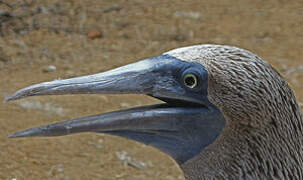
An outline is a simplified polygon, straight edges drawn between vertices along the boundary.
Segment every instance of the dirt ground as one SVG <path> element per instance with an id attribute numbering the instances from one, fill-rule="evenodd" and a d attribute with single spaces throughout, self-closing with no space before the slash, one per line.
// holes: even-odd
<path id="1" fill-rule="evenodd" d="M 303 0 L 297 0 L 243 0 L 239 1 L 227 0 L 194 0 L 180 1 L 154 0 L 71 0 L 0 0 L 0 100 L 19 89 L 34 83 L 95 73 L 103 71 L 145 58 L 158 55 L 173 48 L 197 44 L 209 43 L 233 45 L 250 50 L 271 63 L 279 71 L 283 74 L 294 90 L 299 101 L 303 103 L 303 48 Z M 158 101 L 145 96 L 123 95 L 79 95 L 75 96 L 55 96 L 35 97 L 0 105 L 0 180 L 43 179 L 78 180 L 82 179 L 121 180 L 161 179 L 166 180 L 183 179 L 182 173 L 174 162 L 169 157 L 150 147 L 120 138 L 96 134 L 83 134 L 52 138 L 6 139 L 8 135 L 27 128 L 89 115 L 147 104 L 152 104 Z"/>

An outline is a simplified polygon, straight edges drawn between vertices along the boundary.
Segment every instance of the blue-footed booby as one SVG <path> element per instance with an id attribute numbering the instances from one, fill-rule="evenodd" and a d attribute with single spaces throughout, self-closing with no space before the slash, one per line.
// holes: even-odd
<path id="1" fill-rule="evenodd" d="M 3 101 L 10 101 L 31 96 L 44 95 L 85 94 L 144 94 L 162 100 L 162 104 L 152 105 L 90 116 L 30 129 L 13 134 L 11 138 L 34 136 L 58 136 L 84 132 L 103 133 L 128 138 L 154 147 L 164 152 L 170 156 L 179 164 L 187 180 L 218 179 L 303 179 L 303 125 L 302 112 L 291 89 L 281 75 L 269 64 L 256 55 L 248 51 L 235 47 L 220 45 L 211 45 L 207 44 L 180 48 L 165 53 L 161 55 L 97 74 L 36 84 L 20 90 Z"/>

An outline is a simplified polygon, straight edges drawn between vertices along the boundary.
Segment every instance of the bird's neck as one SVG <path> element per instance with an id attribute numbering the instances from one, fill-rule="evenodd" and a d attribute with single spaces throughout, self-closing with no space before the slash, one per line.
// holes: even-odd
<path id="1" fill-rule="evenodd" d="M 229 128 L 226 127 L 216 141 L 212 144 L 207 147 L 197 156 L 192 159 L 181 165 L 181 169 L 183 170 L 186 180 L 209 179 L 213 179 L 217 177 L 219 179 L 223 177 L 227 179 L 232 179 L 231 175 L 236 172 L 232 173 L 233 169 L 239 163 L 238 160 L 242 159 L 242 155 L 241 149 L 245 149 L 244 145 L 234 136 L 230 133 Z M 235 156 L 238 159 L 234 159 Z"/>
<path id="2" fill-rule="evenodd" d="M 286 173 L 290 173 L 291 178 L 299 179 L 303 179 L 303 173 L 301 169 L 303 166 L 303 151 L 301 150 L 303 146 L 303 128 L 302 122 L 303 120 L 300 108 L 296 112 L 291 114 L 287 119 L 292 118 L 292 123 L 296 123 L 296 126 L 292 125 L 276 127 L 277 125 L 273 126 L 269 126 L 263 129 L 245 128 L 243 125 L 227 124 L 221 134 L 215 142 L 206 148 L 197 156 L 183 164 L 181 167 L 187 180 L 208 179 L 258 179 L 262 178 L 266 179 L 270 178 L 275 179 L 282 179 L 289 178 Z"/>

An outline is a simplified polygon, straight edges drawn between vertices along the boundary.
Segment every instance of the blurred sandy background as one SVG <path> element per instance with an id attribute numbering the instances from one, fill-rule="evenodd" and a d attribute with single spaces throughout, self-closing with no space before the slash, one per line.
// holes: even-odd
<path id="1" fill-rule="evenodd" d="M 189 45 L 209 43 L 235 45 L 252 51 L 271 63 L 289 82 L 294 90 L 299 101 L 303 103 L 303 48 L 303 0 L 238 0 L 195 0 L 179 1 L 157 0 L 35 0 L 0 0 L 0 100 L 22 87 L 35 83 L 61 78 L 66 78 L 100 72 L 148 57 L 155 56 L 174 48 Z M 131 141 L 99 134 L 82 134 L 55 138 L 21 139 L 6 139 L 8 135 L 27 128 L 89 115 L 142 105 L 155 103 L 156 100 L 142 96 L 120 95 L 116 96 L 90 95 L 79 95 L 75 96 L 58 96 L 36 97 L 0 105 L 0 180 L 42 179 L 78 180 L 82 179 L 119 180 L 163 179 L 168 180 L 183 179 L 182 173 L 170 158 L 154 149 Z"/>

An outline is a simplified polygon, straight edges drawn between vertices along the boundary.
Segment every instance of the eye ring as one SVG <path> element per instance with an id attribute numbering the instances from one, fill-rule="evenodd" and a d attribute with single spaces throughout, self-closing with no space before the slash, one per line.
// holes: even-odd
<path id="1" fill-rule="evenodd" d="M 191 74 L 193 73 L 189 73 L 185 75 L 183 79 L 183 82 L 185 86 L 191 89 L 192 89 L 198 86 L 198 80 L 196 76 L 197 75 Z"/>

